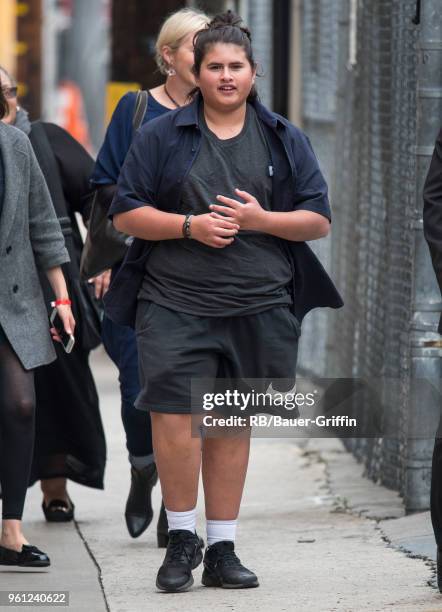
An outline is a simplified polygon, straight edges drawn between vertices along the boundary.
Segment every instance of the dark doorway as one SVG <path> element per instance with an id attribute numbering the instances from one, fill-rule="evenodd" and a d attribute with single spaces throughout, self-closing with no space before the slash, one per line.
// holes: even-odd
<path id="1" fill-rule="evenodd" d="M 289 85 L 290 65 L 290 33 L 291 15 L 290 0 L 273 0 L 273 110 L 287 118 L 288 113 Z"/>
<path id="2" fill-rule="evenodd" d="M 114 0 L 112 6 L 112 46 L 111 81 L 136 82 L 146 89 L 154 87 L 162 82 L 162 76 L 158 73 L 154 57 L 155 53 L 155 43 L 158 32 L 163 21 L 169 14 L 186 6 L 186 2 L 182 0 L 150 0 L 144 3 L 137 0 Z"/>

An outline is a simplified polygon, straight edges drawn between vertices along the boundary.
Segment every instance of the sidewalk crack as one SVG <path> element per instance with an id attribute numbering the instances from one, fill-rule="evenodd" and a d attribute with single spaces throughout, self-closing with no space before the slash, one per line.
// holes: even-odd
<path id="1" fill-rule="evenodd" d="M 383 530 L 381 525 L 381 521 L 388 520 L 396 520 L 397 516 L 372 517 L 366 516 L 363 512 L 352 507 L 351 501 L 337 493 L 333 487 L 331 475 L 332 467 L 330 463 L 320 450 L 314 450 L 311 454 L 317 454 L 325 464 L 324 470 L 325 484 L 325 488 L 334 500 L 334 508 L 329 512 L 336 513 L 346 513 L 366 520 L 373 521 L 375 530 L 378 530 L 381 540 L 391 548 L 397 552 L 404 555 L 409 558 L 421 560 L 430 570 L 432 575 L 426 582 L 428 586 L 437 589 L 437 580 L 436 563 L 430 558 L 424 555 L 414 553 L 403 547 L 394 543 Z"/>
<path id="2" fill-rule="evenodd" d="M 104 588 L 102 572 L 101 568 L 90 547 L 84 536 L 81 531 L 80 527 L 77 521 L 75 519 L 74 522 L 75 528 L 79 536 L 83 543 L 88 554 L 95 566 L 97 570 L 99 583 L 102 594 L 107 612 L 111 612 L 109 606 Z"/>

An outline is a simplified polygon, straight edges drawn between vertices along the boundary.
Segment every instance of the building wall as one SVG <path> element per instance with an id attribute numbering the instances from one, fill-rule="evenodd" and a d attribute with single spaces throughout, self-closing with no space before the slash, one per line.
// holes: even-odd
<path id="1" fill-rule="evenodd" d="M 302 108 L 301 112 L 302 126 L 310 139 L 329 187 L 329 192 L 332 211 L 338 203 L 333 189 L 334 177 L 335 144 L 336 130 L 336 112 L 338 81 L 337 67 L 339 14 L 340 4 L 339 0 L 331 3 L 326 0 L 313 0 L 302 4 L 302 24 L 299 30 L 301 40 L 297 50 L 301 53 L 301 82 Z M 328 345 L 330 341 L 329 330 L 329 313 L 324 309 L 319 309 L 309 314 L 304 323 L 300 345 L 299 362 L 299 370 L 327 377 L 327 353 L 332 349 Z M 311 242 L 310 245 L 324 266 L 330 271 L 333 242 L 335 238 L 333 221 L 331 234 L 326 239 Z"/>
<path id="2" fill-rule="evenodd" d="M 249 0 L 248 11 L 248 24 L 252 32 L 253 40 L 253 46 L 255 58 L 259 65 L 258 74 L 262 75 L 257 80 L 257 86 L 261 100 L 266 105 L 271 108 L 273 100 L 273 47 L 272 43 L 273 37 L 273 3 L 267 0 Z"/>

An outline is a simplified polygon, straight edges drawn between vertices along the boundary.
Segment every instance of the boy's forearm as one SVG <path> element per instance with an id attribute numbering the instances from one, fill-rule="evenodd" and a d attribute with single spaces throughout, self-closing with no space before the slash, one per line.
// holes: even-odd
<path id="1" fill-rule="evenodd" d="M 116 229 L 129 235 L 146 240 L 150 240 L 155 241 L 182 238 L 182 231 L 185 215 L 164 212 L 148 206 L 128 212 L 115 214 L 113 220 L 114 225 Z"/>
<path id="2" fill-rule="evenodd" d="M 291 241 L 308 241 L 318 239 L 324 237 L 329 233 L 330 223 L 328 219 L 322 215 L 309 211 L 299 210 L 301 211 L 282 212 L 266 211 L 262 217 L 262 221 L 260 231 Z"/>

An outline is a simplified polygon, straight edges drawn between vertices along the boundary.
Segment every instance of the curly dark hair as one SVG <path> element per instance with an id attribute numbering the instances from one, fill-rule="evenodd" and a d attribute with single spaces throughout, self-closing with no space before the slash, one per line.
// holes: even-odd
<path id="1" fill-rule="evenodd" d="M 9 112 L 9 106 L 4 94 L 3 91 L 1 84 L 1 78 L 0 81 L 0 120 L 2 120 Z"/>
<path id="2" fill-rule="evenodd" d="M 243 25 L 242 18 L 230 10 L 226 12 L 215 16 L 209 24 L 203 29 L 196 33 L 193 40 L 194 46 L 194 62 L 193 71 L 196 76 L 199 76 L 202 62 L 210 47 L 218 43 L 233 44 L 243 48 L 248 61 L 253 70 L 257 69 L 257 64 L 254 59 L 251 41 L 251 33 L 249 29 Z M 248 101 L 255 100 L 258 96 L 255 86 L 253 86 L 248 97 Z"/>

